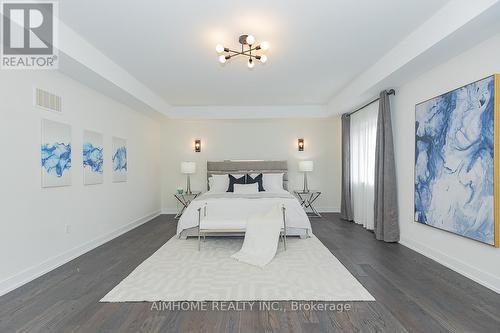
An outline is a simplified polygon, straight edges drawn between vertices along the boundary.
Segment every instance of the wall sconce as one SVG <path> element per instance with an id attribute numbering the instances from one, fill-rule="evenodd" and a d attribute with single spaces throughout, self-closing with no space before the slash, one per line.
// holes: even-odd
<path id="1" fill-rule="evenodd" d="M 299 138 L 298 141 L 298 151 L 304 151 L 304 140 L 303 138 Z"/>
<path id="2" fill-rule="evenodd" d="M 195 148 L 195 152 L 201 152 L 201 141 L 200 139 L 196 139 L 195 142 L 194 146 Z"/>

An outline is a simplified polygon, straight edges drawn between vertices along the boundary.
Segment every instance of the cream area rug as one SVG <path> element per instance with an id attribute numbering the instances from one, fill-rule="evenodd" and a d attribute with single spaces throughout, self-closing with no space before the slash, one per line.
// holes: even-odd
<path id="1" fill-rule="evenodd" d="M 174 237 L 141 264 L 127 277 L 106 295 L 100 302 L 175 301 L 285 301 L 289 300 L 310 301 L 375 301 L 371 295 L 323 244 L 314 236 L 307 239 L 289 238 L 285 252 L 281 242 L 276 256 L 269 264 L 262 268 L 243 263 L 230 257 L 242 247 L 243 238 L 207 238 L 201 245 L 201 251 L 197 251 L 197 239 L 180 240 Z"/>

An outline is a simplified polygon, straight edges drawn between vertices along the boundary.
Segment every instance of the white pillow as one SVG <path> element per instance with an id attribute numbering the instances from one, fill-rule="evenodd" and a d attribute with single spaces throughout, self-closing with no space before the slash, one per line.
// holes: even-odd
<path id="1" fill-rule="evenodd" d="M 221 175 L 212 175 L 209 179 L 209 187 L 210 192 L 219 193 L 227 192 L 229 185 L 229 178 L 228 174 L 225 174 Z M 241 178 L 243 175 L 239 174 L 241 175 L 232 175 L 237 178 Z"/>
<path id="2" fill-rule="evenodd" d="M 251 184 L 234 184 L 234 193 L 237 194 L 248 194 L 259 193 L 258 184 L 259 183 L 255 183 Z"/>
<path id="3" fill-rule="evenodd" d="M 280 192 L 284 191 L 283 186 L 283 177 L 284 173 L 263 173 L 263 187 L 265 191 L 270 192 Z M 254 177 L 258 175 L 259 174 L 253 174 L 250 176 Z"/>

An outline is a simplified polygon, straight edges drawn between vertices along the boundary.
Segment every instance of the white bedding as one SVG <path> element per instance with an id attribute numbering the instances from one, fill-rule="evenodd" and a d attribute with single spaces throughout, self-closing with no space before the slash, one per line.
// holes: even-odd
<path id="1" fill-rule="evenodd" d="M 207 205 L 207 216 L 213 218 L 215 213 L 218 219 L 230 221 L 246 219 L 256 214 L 265 213 L 270 210 L 273 206 L 280 204 L 284 204 L 286 209 L 286 218 L 287 228 L 295 228 L 307 230 L 309 235 L 312 234 L 310 222 L 304 210 L 295 196 L 284 190 L 279 192 L 261 192 L 253 194 L 217 193 L 206 192 L 191 202 L 182 215 L 177 226 L 177 237 L 184 230 L 198 226 L 198 214 L 197 209 Z"/>

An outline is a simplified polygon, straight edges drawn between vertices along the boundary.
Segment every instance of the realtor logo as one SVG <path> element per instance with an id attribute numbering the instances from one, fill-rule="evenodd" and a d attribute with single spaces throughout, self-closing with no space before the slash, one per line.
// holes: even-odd
<path id="1" fill-rule="evenodd" d="M 32 1 L 28 2 L 12 1 L 5 1 L 1 3 L 2 15 L 2 40 L 1 65 L 2 69 L 57 69 L 58 65 L 58 50 L 54 46 L 57 35 L 55 15 L 58 3 L 46 1 Z"/>

